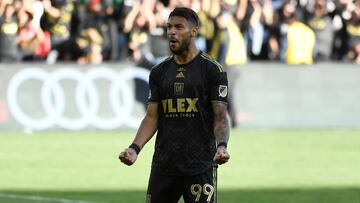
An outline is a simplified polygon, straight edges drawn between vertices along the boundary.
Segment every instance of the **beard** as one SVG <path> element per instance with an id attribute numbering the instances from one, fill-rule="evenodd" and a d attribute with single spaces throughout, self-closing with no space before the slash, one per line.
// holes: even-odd
<path id="1" fill-rule="evenodd" d="M 190 41 L 190 37 L 189 39 L 184 40 L 177 49 L 171 49 L 171 46 L 170 48 L 171 52 L 176 55 L 179 54 L 183 53 L 184 52 L 189 50 Z"/>

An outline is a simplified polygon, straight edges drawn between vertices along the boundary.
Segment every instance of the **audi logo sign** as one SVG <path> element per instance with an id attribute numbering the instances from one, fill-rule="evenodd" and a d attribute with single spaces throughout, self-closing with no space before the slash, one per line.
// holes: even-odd
<path id="1" fill-rule="evenodd" d="M 18 72 L 10 79 L 7 91 L 8 108 L 14 119 L 26 128 L 34 130 L 46 130 L 55 127 L 71 130 L 79 130 L 90 127 L 105 130 L 109 130 L 124 127 L 137 128 L 141 121 L 142 117 L 138 116 L 137 117 L 132 114 L 135 102 L 134 90 L 129 85 L 129 80 L 138 79 L 148 82 L 149 71 L 140 67 L 130 68 L 126 68 L 119 71 L 105 67 L 89 69 L 85 72 L 75 68 L 60 68 L 53 71 L 48 71 L 44 69 L 35 67 L 29 67 Z M 39 91 L 40 98 L 38 100 L 39 104 L 44 112 L 45 116 L 41 117 L 33 115 L 24 109 L 24 105 L 19 100 L 19 93 L 28 81 L 35 81 L 40 82 L 40 89 L 31 91 Z M 99 115 L 101 95 L 101 91 L 108 91 L 107 106 L 111 109 L 113 117 L 106 117 Z M 79 115 L 78 117 L 72 117 L 65 115 L 66 104 L 69 99 L 74 100 L 76 109 Z M 67 98 L 65 92 L 70 90 L 64 87 L 62 81 L 68 80 L 74 82 L 74 98 Z M 109 88 L 105 89 L 97 86 L 96 80 L 104 80 L 110 83 Z"/>

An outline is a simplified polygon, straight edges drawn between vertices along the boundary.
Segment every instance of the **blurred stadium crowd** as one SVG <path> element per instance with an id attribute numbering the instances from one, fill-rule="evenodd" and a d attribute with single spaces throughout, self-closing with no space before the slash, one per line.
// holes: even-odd
<path id="1" fill-rule="evenodd" d="M 166 21 L 169 14 L 175 6 L 183 6 L 190 7 L 198 13 L 201 21 L 200 34 L 196 41 L 199 48 L 219 60 L 224 65 L 236 65 L 257 60 L 279 61 L 289 64 L 311 64 L 318 61 L 338 61 L 360 63 L 360 0 L 0 0 L 0 62 L 39 61 L 50 63 L 74 61 L 80 64 L 97 64 L 108 61 L 113 62 L 131 60 L 151 66 L 166 56 L 170 55 L 166 38 Z"/>

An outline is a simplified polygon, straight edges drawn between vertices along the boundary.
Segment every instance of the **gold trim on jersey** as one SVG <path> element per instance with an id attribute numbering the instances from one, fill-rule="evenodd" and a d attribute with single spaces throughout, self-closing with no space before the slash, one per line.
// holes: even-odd
<path id="1" fill-rule="evenodd" d="M 217 66 L 220 72 L 224 72 L 223 68 L 217 61 L 212 58 L 207 54 L 203 52 L 201 54 L 202 58 L 203 58 L 211 62 Z"/>
<path id="2" fill-rule="evenodd" d="M 151 68 L 154 69 L 155 69 L 161 66 L 163 63 L 168 61 L 172 59 L 173 57 L 174 56 L 169 56 L 169 57 L 163 60 L 163 61 L 156 65 Z"/>

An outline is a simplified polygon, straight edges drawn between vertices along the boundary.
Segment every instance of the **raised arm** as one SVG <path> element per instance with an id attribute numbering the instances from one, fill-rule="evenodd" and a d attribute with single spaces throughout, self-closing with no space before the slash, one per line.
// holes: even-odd
<path id="1" fill-rule="evenodd" d="M 153 103 L 152 101 L 148 106 L 146 114 L 140 125 L 133 142 L 130 146 L 120 153 L 119 156 L 120 161 L 127 165 L 131 165 L 136 161 L 138 154 L 140 151 L 144 146 L 153 136 L 157 130 L 158 126 L 158 103 Z"/>
<path id="2" fill-rule="evenodd" d="M 49 15 L 49 17 L 53 19 L 57 19 L 61 17 L 61 13 L 60 9 L 53 7 L 50 0 L 43 0 L 44 10 L 47 15 Z"/>
<path id="3" fill-rule="evenodd" d="M 214 129 L 213 129 L 217 144 L 217 151 L 214 157 L 214 161 L 219 164 L 223 164 L 227 162 L 229 160 L 230 156 L 228 152 L 227 151 L 227 144 L 229 139 L 230 129 L 230 118 L 228 114 L 227 108 L 227 104 L 222 102 L 213 102 L 212 105 L 213 110 L 214 114 Z"/>

